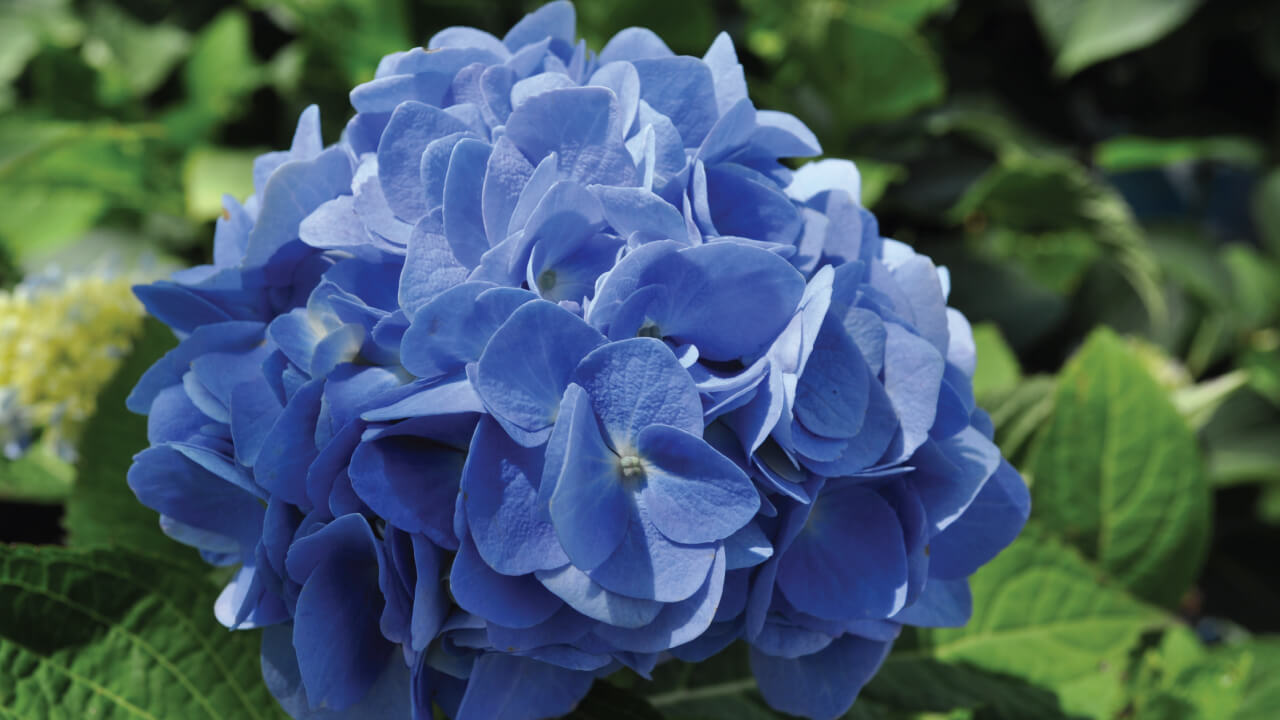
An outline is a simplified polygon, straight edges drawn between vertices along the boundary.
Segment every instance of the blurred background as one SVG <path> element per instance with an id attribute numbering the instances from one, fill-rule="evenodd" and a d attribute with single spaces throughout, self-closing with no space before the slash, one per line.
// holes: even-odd
<path id="1" fill-rule="evenodd" d="M 1280 579 L 1272 550 L 1280 536 L 1280 3 L 1270 0 L 616 0 L 578 4 L 579 31 L 597 51 L 617 29 L 650 26 L 678 53 L 701 55 L 721 29 L 734 38 L 756 106 L 791 111 L 815 129 L 828 155 L 855 159 L 862 173 L 863 202 L 879 216 L 883 234 L 910 243 L 951 269 L 951 302 L 977 324 L 980 351 L 979 400 L 993 412 L 1005 452 L 1034 480 L 1024 460 L 1051 408 L 1055 373 L 1096 326 L 1114 327 L 1196 435 L 1215 516 L 1204 570 L 1171 605 L 1210 639 L 1239 627 L 1254 632 L 1280 631 Z M 253 156 L 288 144 L 297 115 L 309 103 L 319 104 L 327 141 L 335 141 L 350 112 L 347 91 L 371 76 L 381 55 L 416 45 L 448 25 L 474 25 L 500 35 L 538 2 L 274 0 L 158 2 L 154 0 L 0 0 L 0 445 L 0 541 L 60 542 L 63 500 L 76 481 L 79 444 L 96 395 L 143 326 L 127 285 L 180 266 L 209 261 L 221 195 L 249 195 Z"/>

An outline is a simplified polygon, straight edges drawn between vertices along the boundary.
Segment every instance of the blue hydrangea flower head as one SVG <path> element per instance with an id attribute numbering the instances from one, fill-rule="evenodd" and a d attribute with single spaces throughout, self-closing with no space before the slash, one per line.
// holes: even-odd
<path id="1" fill-rule="evenodd" d="M 762 695 L 778 709 L 817 719 L 842 715 L 882 661 L 902 625 L 959 626 L 970 614 L 967 576 L 1016 537 L 1028 513 L 1027 489 L 991 441 L 990 420 L 973 402 L 974 347 L 964 316 L 946 306 L 948 275 L 908 247 L 880 236 L 874 216 L 859 204 L 858 171 L 847 161 L 821 160 L 792 171 L 782 160 L 820 154 L 814 134 L 791 115 L 754 108 L 730 39 L 721 34 L 702 58 L 677 56 L 647 29 L 624 29 L 596 54 L 575 38 L 573 5 L 556 1 L 530 14 L 501 38 L 470 28 L 446 28 L 424 48 L 391 55 L 350 96 L 356 112 L 336 144 L 324 146 L 315 108 L 303 112 L 292 147 L 255 163 L 255 194 L 241 203 L 229 197 L 215 235 L 214 262 L 136 290 L 149 311 L 172 327 L 181 342 L 142 377 L 128 404 L 148 417 L 150 447 L 136 457 L 128 483 L 170 536 L 237 570 L 214 608 L 228 628 L 263 627 L 263 676 L 283 707 L 295 718 L 431 717 L 434 707 L 459 720 L 529 720 L 567 713 L 597 678 L 626 667 L 644 676 L 669 656 L 697 662 L 740 640 L 748 643 Z"/>

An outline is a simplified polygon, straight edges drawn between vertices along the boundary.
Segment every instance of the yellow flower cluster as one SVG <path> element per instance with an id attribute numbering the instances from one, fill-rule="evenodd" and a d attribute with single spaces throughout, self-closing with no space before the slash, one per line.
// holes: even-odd
<path id="1" fill-rule="evenodd" d="M 49 278 L 23 283 L 9 291 L 0 291 L 0 393 L 8 395 L 29 430 L 42 428 L 55 447 L 73 447 L 81 426 L 93 414 L 97 393 L 110 378 L 139 333 L 144 315 L 142 306 L 129 289 L 139 278 L 129 276 L 88 273 Z"/>

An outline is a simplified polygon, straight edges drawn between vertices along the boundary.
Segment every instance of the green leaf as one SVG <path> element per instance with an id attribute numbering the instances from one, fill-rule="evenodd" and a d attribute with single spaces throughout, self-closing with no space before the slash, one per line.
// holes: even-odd
<path id="1" fill-rule="evenodd" d="M 1046 285 L 1064 293 L 1076 290 L 1092 259 L 1099 256 L 1114 264 L 1141 299 L 1155 328 L 1162 328 L 1169 320 L 1158 262 L 1131 210 L 1119 193 L 1066 154 L 1031 152 L 1019 145 L 1001 149 L 997 163 L 971 185 L 949 212 L 950 218 L 970 230 L 970 244 L 987 257 L 1016 264 Z"/>
<path id="2" fill-rule="evenodd" d="M 43 503 L 60 503 L 70 494 L 74 478 L 74 470 L 57 456 L 44 444 L 38 442 L 17 460 L 0 459 L 0 501 Z"/>
<path id="3" fill-rule="evenodd" d="M 1039 375 L 1026 378 L 1014 387 L 981 398 L 982 405 L 989 413 L 996 430 L 996 441 L 1006 458 L 1016 462 L 1029 441 L 1049 417 L 1053 409 L 1055 382 L 1052 377 Z"/>
<path id="4" fill-rule="evenodd" d="M 1164 613 L 1143 604 L 1105 580 L 1080 555 L 1044 535 L 1038 528 L 1029 527 L 1024 535 L 971 578 L 974 615 L 964 628 L 916 631 L 917 647 L 906 647 L 891 654 L 885 666 L 889 674 L 915 672 L 925 679 L 938 662 L 961 663 L 1056 691 L 1064 711 L 1097 716 L 1114 710 L 1121 702 L 1121 679 L 1125 671 L 1129 651 L 1143 634 L 1168 622 Z M 953 671 L 948 682 L 936 686 L 923 680 L 916 687 L 923 703 L 933 693 L 964 692 L 964 676 Z M 991 696 L 987 704 L 1020 703 L 1035 699 L 1023 695 Z M 945 696 L 935 700 L 945 705 Z"/>
<path id="5" fill-rule="evenodd" d="M 1055 73 L 1067 77 L 1095 63 L 1138 49 L 1155 42 L 1182 24 L 1204 0 L 1029 0 L 1031 10 L 1048 44 L 1056 50 Z"/>
<path id="6" fill-rule="evenodd" d="M 226 630 L 213 618 L 212 607 L 218 591 L 203 576 L 120 551 L 85 552 L 53 547 L 36 548 L 16 546 L 0 549 L 0 715 L 16 718 L 87 718 L 153 720 L 184 718 L 276 720 L 285 716 L 262 683 L 256 632 Z"/>
<path id="7" fill-rule="evenodd" d="M 200 564 L 195 551 L 171 540 L 160 531 L 157 513 L 139 503 L 126 484 L 126 475 L 134 454 L 147 447 L 146 418 L 132 413 L 124 407 L 125 399 L 145 369 L 175 344 L 172 333 L 155 319 L 147 318 L 133 350 L 97 399 L 97 411 L 83 429 L 76 485 L 67 502 L 64 519 L 68 546 L 116 546 L 182 563 Z"/>
<path id="8" fill-rule="evenodd" d="M 1135 717 L 1168 717 L 1183 720 L 1259 720 L 1273 717 L 1280 700 L 1280 638 L 1266 637 L 1209 649 L 1203 648 L 1190 630 L 1166 633 L 1160 646 L 1145 653 L 1139 668 L 1139 683 L 1135 693 Z"/>
<path id="9" fill-rule="evenodd" d="M 1094 163 L 1103 170 L 1113 172 L 1163 168 L 1173 165 L 1192 162 L 1211 161 L 1247 167 L 1256 167 L 1263 162 L 1265 151 L 1257 142 L 1248 138 L 1232 136 L 1220 136 L 1177 138 L 1155 138 L 1132 136 L 1122 136 L 1098 143 L 1094 150 Z"/>
<path id="10" fill-rule="evenodd" d="M 859 703 L 869 699 L 899 710 L 939 713 L 960 710 L 982 711 L 982 717 L 994 720 L 1019 720 L 1023 718 L 1037 718 L 1048 720 L 1065 717 L 1056 694 L 1051 690 L 1033 685 L 1020 678 L 986 670 L 968 663 L 947 663 L 918 655 L 915 651 L 903 651 L 891 655 L 860 696 Z"/>
<path id="11" fill-rule="evenodd" d="M 266 73 L 255 57 L 252 49 L 249 22 L 244 12 L 233 8 L 224 11 L 205 27 L 197 39 L 183 72 L 187 98 L 184 104 L 166 116 L 164 122 L 174 140 L 186 144 L 192 144 L 208 138 L 220 123 L 236 119 L 245 109 L 247 96 L 265 81 Z"/>
<path id="12" fill-rule="evenodd" d="M 977 352 L 976 370 L 973 379 L 973 390 L 980 403 L 985 403 L 985 397 L 1011 390 L 1021 379 L 1021 369 L 1016 356 L 1006 342 L 998 326 L 990 323 L 980 323 L 973 326 L 973 337 Z"/>
<path id="13" fill-rule="evenodd" d="M 164 207 L 165 192 L 151 185 L 160 179 L 147 164 L 147 153 L 159 130 L 155 126 L 125 125 L 108 122 L 79 124 L 14 116 L 0 121 L 0 221 L 0 242 L 6 243 L 20 263 L 32 254 L 50 251 L 69 242 L 90 228 L 104 210 L 113 205 L 155 209 Z"/>
<path id="14" fill-rule="evenodd" d="M 923 38 L 892 21 L 871 13 L 850 12 L 847 17 L 835 20 L 828 34 L 834 63 L 829 69 L 843 80 L 840 93 L 836 95 L 841 121 L 849 126 L 888 121 L 906 116 L 921 108 L 941 101 L 945 92 L 945 79 L 936 56 Z"/>
<path id="15" fill-rule="evenodd" d="M 1211 496 L 1193 435 L 1158 383 L 1131 354 L 1128 345 L 1108 329 L 1096 330 L 1059 376 L 1052 416 L 1037 438 L 1027 467 L 1035 479 L 1032 489 L 1034 515 L 1047 527 L 1097 561 L 1102 569 L 1138 595 L 1165 605 L 1174 604 L 1196 576 L 1207 549 Z"/>
<path id="16" fill-rule="evenodd" d="M 98 96 L 104 104 L 113 105 L 144 96 L 156 89 L 188 51 L 190 39 L 179 27 L 166 23 L 142 23 L 110 3 L 94 4 L 88 35 L 82 47 L 84 61 L 99 72 Z"/>
<path id="17" fill-rule="evenodd" d="M 220 148 L 200 147 L 191 150 L 184 165 L 184 183 L 188 216 L 196 220 L 209 220 L 218 216 L 223 210 L 222 197 L 228 194 L 241 200 L 253 192 L 253 161 L 258 153 Z"/>

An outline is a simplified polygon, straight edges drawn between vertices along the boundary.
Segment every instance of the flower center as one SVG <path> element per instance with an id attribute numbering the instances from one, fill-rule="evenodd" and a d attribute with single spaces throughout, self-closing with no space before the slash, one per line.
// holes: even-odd
<path id="1" fill-rule="evenodd" d="M 632 454 L 620 456 L 620 468 L 624 479 L 633 480 L 643 477 L 644 473 L 643 463 L 640 457 Z"/>
<path id="2" fill-rule="evenodd" d="M 552 269 L 548 269 L 541 272 L 537 278 L 537 284 L 539 289 L 544 292 L 548 291 L 555 287 L 557 278 L 556 271 Z"/>

